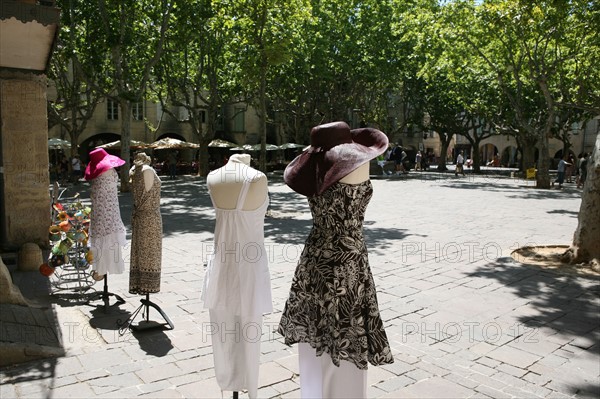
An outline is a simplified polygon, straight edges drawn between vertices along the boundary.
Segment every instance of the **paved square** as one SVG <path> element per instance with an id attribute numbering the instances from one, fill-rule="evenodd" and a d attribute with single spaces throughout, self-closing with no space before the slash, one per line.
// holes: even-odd
<path id="1" fill-rule="evenodd" d="M 561 274 L 517 263 L 509 256 L 514 249 L 526 245 L 568 245 L 576 228 L 581 192 L 570 185 L 563 190 L 537 190 L 522 180 L 490 176 L 456 178 L 452 175 L 412 173 L 403 177 L 373 178 L 374 195 L 366 214 L 364 228 L 370 262 L 378 289 L 380 308 L 395 357 L 395 364 L 369 369 L 369 397 L 453 398 L 600 397 L 600 290 L 597 278 Z M 52 306 L 67 356 L 0 370 L 1 398 L 56 397 L 139 397 L 212 398 L 222 395 L 214 379 L 208 311 L 203 309 L 200 297 L 205 258 L 211 249 L 214 214 L 203 179 L 188 177 L 163 181 L 162 210 L 164 226 L 162 288 L 151 299 L 160 305 L 176 326 L 174 330 L 118 334 L 118 324 L 137 308 L 140 297 L 128 294 L 128 272 L 110 277 L 110 290 L 122 296 L 127 302 L 106 312 L 86 304 L 70 304 L 55 299 Z M 278 176 L 269 176 L 270 206 L 264 229 L 272 279 L 274 313 L 264 316 L 259 397 L 299 398 L 299 381 L 296 348 L 285 347 L 276 330 L 299 255 L 312 223 L 306 199 L 292 192 Z M 120 197 L 123 220 L 130 227 L 131 195 L 123 193 Z M 83 198 L 90 197 L 85 185 L 81 186 Z"/>

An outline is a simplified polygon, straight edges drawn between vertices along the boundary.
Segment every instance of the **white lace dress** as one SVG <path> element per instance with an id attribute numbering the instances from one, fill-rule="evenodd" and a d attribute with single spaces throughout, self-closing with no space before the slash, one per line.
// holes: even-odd
<path id="1" fill-rule="evenodd" d="M 89 234 L 89 244 L 92 250 L 94 258 L 92 265 L 94 270 L 101 274 L 122 274 L 125 268 L 124 264 L 122 247 L 126 245 L 126 230 L 121 218 L 117 191 L 118 175 L 115 169 L 110 169 L 91 181 L 91 190 L 92 210 Z"/>

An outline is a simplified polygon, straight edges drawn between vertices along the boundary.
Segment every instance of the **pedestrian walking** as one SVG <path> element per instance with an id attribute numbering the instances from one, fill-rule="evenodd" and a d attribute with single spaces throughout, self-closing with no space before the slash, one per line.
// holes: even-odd
<path id="1" fill-rule="evenodd" d="M 417 153 L 415 157 L 415 171 L 420 170 L 418 171 L 422 171 L 423 170 L 422 165 L 422 156 L 421 151 L 417 151 Z"/>
<path id="2" fill-rule="evenodd" d="M 464 160 L 463 153 L 461 150 L 458 155 L 456 160 L 455 175 L 456 177 L 460 173 L 464 176 L 465 176 L 464 169 Z"/>

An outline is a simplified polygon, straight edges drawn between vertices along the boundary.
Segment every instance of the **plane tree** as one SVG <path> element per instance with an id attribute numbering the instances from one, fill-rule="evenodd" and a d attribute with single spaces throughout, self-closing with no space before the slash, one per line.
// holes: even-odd
<path id="1" fill-rule="evenodd" d="M 512 0 L 488 0 L 475 7 L 472 1 L 462 1 L 452 5 L 471 9 L 476 14 L 477 29 L 471 29 L 470 20 L 461 26 L 462 38 L 494 73 L 502 96 L 511 104 L 515 130 L 523 149 L 523 169 L 537 166 L 537 188 L 550 188 L 549 139 L 553 134 L 559 108 L 563 100 L 560 84 L 561 80 L 573 75 L 564 72 L 583 64 L 581 60 L 589 56 L 588 52 L 594 45 L 598 30 L 589 26 L 592 3 L 585 1 L 543 1 L 527 2 Z M 581 74 L 578 79 L 570 79 L 575 92 L 581 83 Z M 535 145 L 539 151 L 539 158 L 535 166 Z M 455 23 L 460 24 L 460 18 Z"/>
<path id="2" fill-rule="evenodd" d="M 48 104 L 48 122 L 49 128 L 60 124 L 62 131 L 66 132 L 71 143 L 71 155 L 76 155 L 80 136 L 93 116 L 97 105 L 103 98 L 104 94 L 102 89 L 105 85 L 105 76 L 96 46 L 88 45 L 93 38 L 93 32 L 87 29 L 88 19 L 90 12 L 89 3 L 75 0 L 58 0 L 57 5 L 61 10 L 61 25 L 55 50 L 51 59 L 49 75 L 51 89 Z"/>
<path id="3" fill-rule="evenodd" d="M 150 85 L 150 96 L 162 104 L 163 111 L 182 124 L 187 124 L 200 145 L 198 156 L 199 165 L 198 174 L 204 176 L 209 172 L 208 145 L 215 136 L 218 118 L 223 118 L 223 110 L 228 104 L 248 101 L 240 86 L 239 68 L 232 64 L 235 48 L 230 47 L 234 38 L 233 21 L 229 14 L 230 10 L 225 3 L 200 0 L 183 0 L 177 9 L 173 26 L 168 32 L 166 37 L 163 56 L 155 68 Z"/>
<path id="4" fill-rule="evenodd" d="M 89 16 L 93 21 L 94 44 L 102 54 L 103 63 L 106 67 L 107 83 L 105 89 L 106 96 L 119 104 L 122 121 L 121 126 L 121 157 L 127 162 L 121 169 L 121 191 L 129 191 L 130 148 L 132 104 L 142 101 L 146 94 L 146 89 L 154 67 L 161 57 L 167 31 L 171 25 L 171 14 L 176 4 L 169 0 L 98 0 L 92 3 L 96 6 Z"/>

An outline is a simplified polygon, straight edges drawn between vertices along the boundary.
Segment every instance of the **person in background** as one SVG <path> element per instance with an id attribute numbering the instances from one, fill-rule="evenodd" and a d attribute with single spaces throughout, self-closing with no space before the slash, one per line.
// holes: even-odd
<path id="1" fill-rule="evenodd" d="M 74 184 L 78 184 L 79 180 L 82 176 L 82 164 L 80 158 L 78 154 L 75 154 L 72 159 L 71 161 L 72 173 L 72 181 Z"/>
<path id="2" fill-rule="evenodd" d="M 415 171 L 419 170 L 422 171 L 422 156 L 421 151 L 417 151 L 417 153 L 415 157 Z"/>
<path id="3" fill-rule="evenodd" d="M 569 166 L 569 163 L 567 162 L 568 156 L 564 155 L 562 159 L 559 161 L 557 169 L 557 179 L 553 181 L 552 182 L 552 188 L 556 182 L 560 186 L 557 188 L 561 189 L 564 182 L 565 175 L 567 166 Z"/>
<path id="4" fill-rule="evenodd" d="M 465 176 L 464 169 L 463 164 L 464 166 L 464 160 L 463 153 L 464 152 L 460 151 L 457 157 L 456 161 L 455 176 L 458 176 L 459 172 L 460 173 L 464 176 Z"/>
<path id="5" fill-rule="evenodd" d="M 577 188 L 581 188 L 584 186 L 587 175 L 588 155 L 587 153 L 583 153 L 581 160 L 580 158 L 579 170 L 579 174 L 577 177 Z"/>
<path id="6" fill-rule="evenodd" d="M 171 151 L 168 156 L 168 160 L 167 158 L 169 169 L 169 178 L 172 179 L 176 179 L 177 171 L 177 151 Z"/>
<path id="7" fill-rule="evenodd" d="M 571 153 L 568 157 L 568 162 L 567 160 L 568 165 L 566 168 L 565 172 L 565 176 L 566 180 L 568 183 L 572 183 L 572 176 L 575 169 L 576 162 L 574 157 Z"/>

